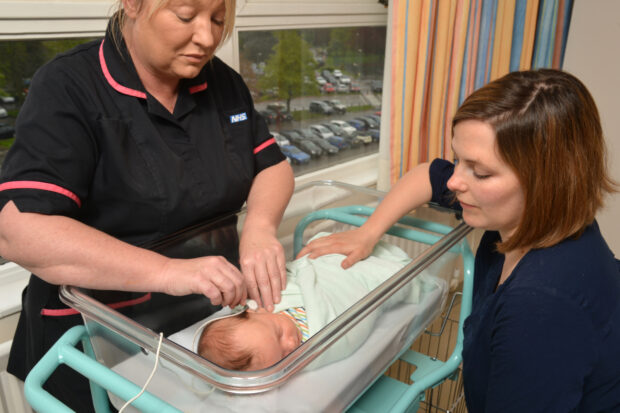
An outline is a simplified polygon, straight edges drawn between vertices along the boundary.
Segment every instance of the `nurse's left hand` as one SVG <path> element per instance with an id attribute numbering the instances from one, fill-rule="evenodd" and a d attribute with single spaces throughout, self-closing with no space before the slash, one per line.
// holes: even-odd
<path id="1" fill-rule="evenodd" d="M 286 285 L 286 271 L 284 250 L 277 238 L 268 231 L 244 228 L 240 242 L 240 259 L 241 271 L 245 278 L 249 298 L 253 299 L 269 312 L 273 311 L 273 305 L 281 301 L 281 291 Z"/>

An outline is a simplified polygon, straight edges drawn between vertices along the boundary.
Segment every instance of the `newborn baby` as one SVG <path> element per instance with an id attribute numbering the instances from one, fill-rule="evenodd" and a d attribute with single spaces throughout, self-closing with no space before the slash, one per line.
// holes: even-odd
<path id="1" fill-rule="evenodd" d="M 272 314 L 263 309 L 248 310 L 238 315 L 215 321 L 207 325 L 200 335 L 197 351 L 201 356 L 227 369 L 252 371 L 270 367 L 293 351 L 302 343 L 411 261 L 406 253 L 397 247 L 384 242 L 379 242 L 369 257 L 344 270 L 340 265 L 344 255 L 332 254 L 312 259 L 302 257 L 287 264 L 287 287 L 282 293 L 282 299 Z M 356 350 L 370 334 L 380 312 L 374 311 L 343 337 L 330 346 L 314 366 L 327 364 L 346 357 Z M 379 308 L 383 310 L 402 302 L 419 303 L 421 292 L 436 288 L 437 283 L 421 273 L 417 278 L 401 289 Z"/>

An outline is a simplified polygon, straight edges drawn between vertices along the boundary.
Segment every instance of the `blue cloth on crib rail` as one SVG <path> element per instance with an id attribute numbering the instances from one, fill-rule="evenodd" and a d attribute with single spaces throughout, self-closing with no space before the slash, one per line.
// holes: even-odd
<path id="1" fill-rule="evenodd" d="M 464 327 L 463 373 L 467 406 L 470 413 L 513 412 L 620 412 L 620 261 L 616 260 L 602 237 L 597 223 L 593 222 L 577 240 L 567 239 L 554 246 L 530 251 L 523 257 L 507 280 L 496 289 L 505 257 L 497 252 L 494 245 L 500 240 L 498 232 L 487 231 L 482 238 L 476 256 L 473 309 Z M 453 171 L 453 164 L 443 160 L 434 160 L 430 169 L 434 200 L 450 207 L 445 184 Z"/>

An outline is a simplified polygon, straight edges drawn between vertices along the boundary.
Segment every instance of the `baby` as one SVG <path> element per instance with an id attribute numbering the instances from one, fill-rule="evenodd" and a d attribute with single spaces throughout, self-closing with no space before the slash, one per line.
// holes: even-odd
<path id="1" fill-rule="evenodd" d="M 263 309 L 248 310 L 239 315 L 218 320 L 208 324 L 200 335 L 197 351 L 201 356 L 227 369 L 253 371 L 271 366 L 289 354 L 310 337 L 364 296 L 410 262 L 409 256 L 397 247 L 380 241 L 368 258 L 345 270 L 339 266 L 344 256 L 337 254 L 326 255 L 315 259 L 303 257 L 287 264 L 287 287 L 282 293 L 282 299 L 272 314 Z M 370 334 L 374 323 L 379 315 L 375 310 L 359 324 L 331 346 L 321 355 L 319 364 L 323 365 L 345 358 L 358 348 Z M 421 292 L 436 288 L 437 283 L 421 275 L 397 292 L 389 301 L 394 304 L 400 302 L 419 303 Z"/>
<path id="2" fill-rule="evenodd" d="M 249 309 L 237 316 L 222 319 L 207 325 L 201 335 L 198 346 L 198 353 L 203 357 L 225 368 L 235 370 L 257 370 L 271 366 L 289 354 L 308 338 L 307 322 L 304 320 L 294 320 L 287 310 L 276 313 L 271 313 L 261 308 L 257 310 Z M 300 306 L 299 310 L 304 311 Z"/>

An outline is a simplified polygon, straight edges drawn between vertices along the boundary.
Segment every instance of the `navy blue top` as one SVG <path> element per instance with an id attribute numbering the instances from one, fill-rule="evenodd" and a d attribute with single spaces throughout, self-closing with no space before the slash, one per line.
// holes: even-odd
<path id="1" fill-rule="evenodd" d="M 497 252 L 495 246 L 501 237 L 497 231 L 485 231 L 477 251 L 475 265 L 473 309 L 464 326 L 463 371 L 466 401 L 469 413 L 488 412 L 620 412 L 620 261 L 616 260 L 599 231 L 598 223 L 594 222 L 587 227 L 583 235 L 577 239 L 567 239 L 552 247 L 532 250 L 522 258 L 506 281 L 497 287 L 505 256 Z M 433 201 L 449 207 L 461 208 L 453 203 L 445 184 L 453 171 L 454 165 L 438 158 L 430 166 L 430 178 L 433 189 Z"/>

